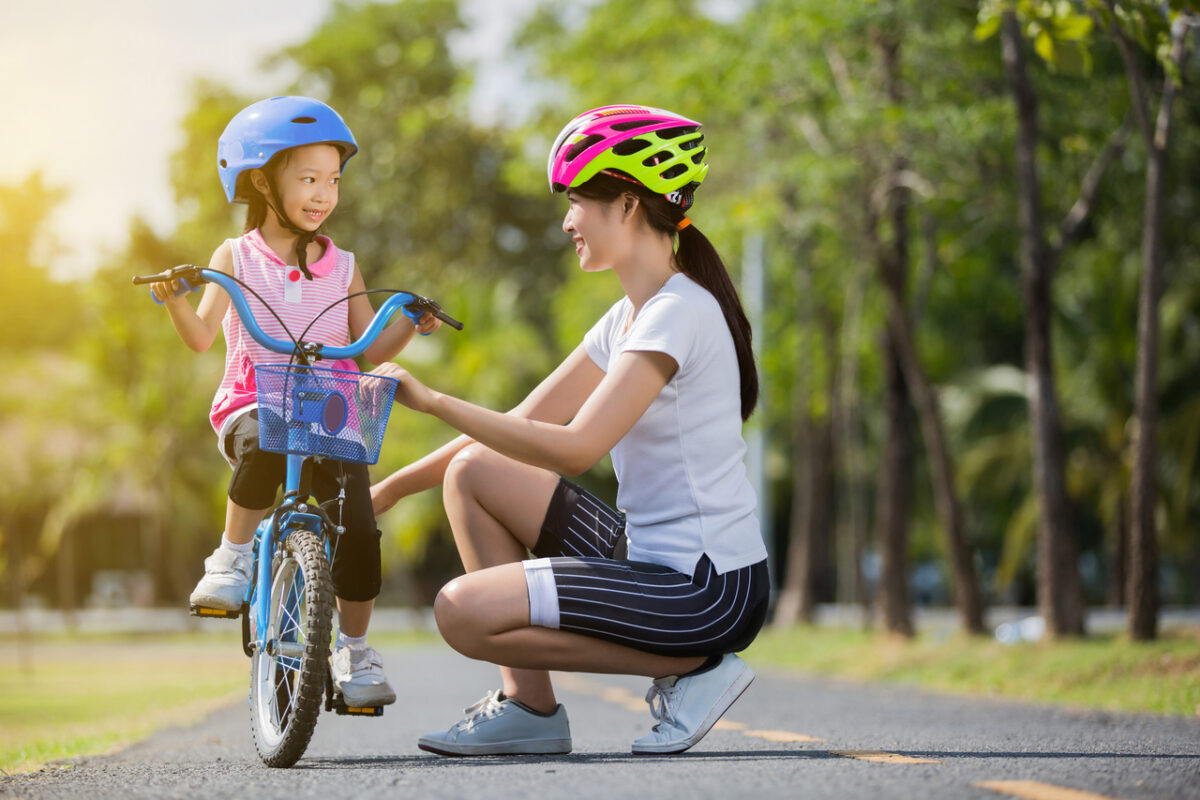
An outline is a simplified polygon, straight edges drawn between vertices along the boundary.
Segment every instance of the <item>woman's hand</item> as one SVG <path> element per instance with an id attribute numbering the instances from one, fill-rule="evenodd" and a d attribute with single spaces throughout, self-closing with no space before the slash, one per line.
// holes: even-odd
<path id="1" fill-rule="evenodd" d="M 395 400 L 409 408 L 427 414 L 432 404 L 433 392 L 418 381 L 405 369 L 394 363 L 388 362 L 375 368 L 371 373 L 397 380 L 399 384 L 396 390 Z"/>
<path id="2" fill-rule="evenodd" d="M 378 483 L 371 485 L 370 490 L 373 512 L 377 517 L 390 509 L 402 498 L 413 493 L 406 488 L 405 479 L 405 470 L 401 469 Z"/>

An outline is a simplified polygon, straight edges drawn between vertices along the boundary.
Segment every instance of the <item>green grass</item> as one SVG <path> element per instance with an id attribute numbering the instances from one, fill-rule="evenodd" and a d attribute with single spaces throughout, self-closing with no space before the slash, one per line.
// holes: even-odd
<path id="1" fill-rule="evenodd" d="M 1098 709 L 1190 715 L 1200 715 L 1200 631 L 1167 631 L 1157 642 L 1135 643 L 1120 635 L 1098 635 L 1081 640 L 1003 645 L 990 639 L 958 637 L 937 641 L 925 636 L 910 641 L 870 632 L 799 627 L 789 630 L 765 630 L 748 651 L 748 658 L 757 663 L 818 675 L 861 681 L 884 681 L 961 694 L 1001 697 Z"/>
<path id="2" fill-rule="evenodd" d="M 100 753 L 138 739 L 163 726 L 190 722 L 245 693 L 248 682 L 248 660 L 241 652 L 239 637 L 231 635 L 181 635 L 166 637 L 50 637 L 21 642 L 9 637 L 4 640 L 5 657 L 0 663 L 0 769 L 9 773 L 30 771 L 51 762 Z"/>
<path id="3" fill-rule="evenodd" d="M 244 699 L 248 690 L 249 661 L 241 651 L 240 633 L 227 632 L 219 634 L 185 634 L 165 636 L 46 636 L 22 643 L 9 636 L 0 639 L 0 770 L 11 774 L 36 770 L 48 764 L 106 752 L 146 736 L 161 727 L 193 723 L 215 708 Z M 374 646 L 394 648 L 439 638 L 433 633 L 384 633 L 371 636 Z"/>

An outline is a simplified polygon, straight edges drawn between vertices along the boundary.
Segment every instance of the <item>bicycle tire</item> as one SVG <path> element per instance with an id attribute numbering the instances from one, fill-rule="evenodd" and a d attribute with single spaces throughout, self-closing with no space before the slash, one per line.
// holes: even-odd
<path id="1" fill-rule="evenodd" d="M 332 610 L 334 594 L 323 542 L 320 536 L 300 529 L 289 534 L 279 549 L 277 562 L 273 568 L 266 649 L 255 652 L 251 664 L 250 713 L 256 749 L 262 761 L 269 767 L 290 767 L 302 756 L 312 736 L 323 700 L 329 658 Z"/>

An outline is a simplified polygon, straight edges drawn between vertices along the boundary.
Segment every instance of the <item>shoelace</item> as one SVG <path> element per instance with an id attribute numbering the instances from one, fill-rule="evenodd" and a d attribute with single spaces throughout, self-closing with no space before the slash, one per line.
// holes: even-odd
<path id="1" fill-rule="evenodd" d="M 503 709 L 500 698 L 501 690 L 496 690 L 487 694 L 480 700 L 471 706 L 464 709 L 465 719 L 457 724 L 460 729 L 470 731 L 479 720 L 489 718 Z"/>
<path id="2" fill-rule="evenodd" d="M 650 707 L 651 714 L 656 720 L 672 725 L 676 725 L 675 708 L 679 692 L 674 680 L 670 679 L 660 679 L 653 682 L 645 698 Z M 666 680 L 672 681 L 669 685 Z"/>

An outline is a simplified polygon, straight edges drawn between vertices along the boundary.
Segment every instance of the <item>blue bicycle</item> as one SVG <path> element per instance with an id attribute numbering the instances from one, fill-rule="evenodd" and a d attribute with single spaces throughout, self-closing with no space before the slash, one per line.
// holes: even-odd
<path id="1" fill-rule="evenodd" d="M 262 330 L 248 304 L 243 288 L 276 314 L 254 291 L 227 273 L 184 264 L 157 275 L 133 277 L 133 284 L 178 281 L 182 294 L 211 281 L 226 290 L 250 335 L 263 347 L 290 358 L 289 363 L 256 366 L 261 449 L 287 454 L 284 496 L 280 505 L 256 528 L 253 576 L 240 612 L 192 606 L 191 612 L 199 617 L 242 618 L 243 650 L 252 661 L 249 700 L 255 746 L 265 765 L 289 768 L 302 756 L 311 738 L 323 699 L 326 711 L 363 716 L 382 716 L 383 707 L 348 707 L 334 687 L 328 668 L 334 599 L 330 568 L 343 527 L 310 494 L 311 465 L 323 459 L 375 464 L 398 382 L 381 376 L 315 367 L 320 359 L 354 358 L 366 350 L 398 310 L 417 321 L 426 310 L 460 331 L 463 325 L 444 313 L 436 302 L 406 291 L 376 290 L 391 293 L 359 340 L 343 347 L 327 347 L 295 337 L 283 326 L 291 341 L 275 339 Z"/>

